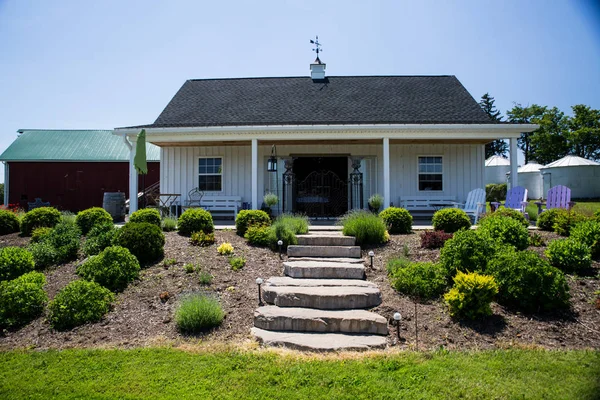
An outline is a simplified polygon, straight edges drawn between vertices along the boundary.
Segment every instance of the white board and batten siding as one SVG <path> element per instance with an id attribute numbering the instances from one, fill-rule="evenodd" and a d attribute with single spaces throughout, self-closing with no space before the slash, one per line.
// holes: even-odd
<path id="1" fill-rule="evenodd" d="M 418 156 L 443 156 L 443 192 L 436 191 L 435 195 L 452 196 L 463 201 L 470 190 L 484 186 L 484 146 L 475 144 L 390 144 L 391 201 L 396 205 L 402 196 L 413 196 L 426 195 L 432 192 L 418 191 Z M 203 157 L 222 157 L 223 166 L 222 191 L 214 194 L 223 195 L 241 196 L 243 202 L 251 202 L 251 146 L 164 147 L 161 150 L 161 174 L 160 187 L 161 193 L 179 193 L 184 201 L 189 191 L 198 185 L 198 158 Z M 284 168 L 282 158 L 289 158 L 295 156 L 347 156 L 363 158 L 361 170 L 364 174 L 365 202 L 371 194 L 383 192 L 383 146 L 379 144 L 356 145 L 352 144 L 310 144 L 306 145 L 277 145 L 279 185 Z M 266 170 L 266 161 L 271 153 L 271 146 L 259 146 L 258 198 L 260 202 L 264 193 L 273 189 L 273 182 Z M 349 162 L 348 173 L 353 172 Z"/>

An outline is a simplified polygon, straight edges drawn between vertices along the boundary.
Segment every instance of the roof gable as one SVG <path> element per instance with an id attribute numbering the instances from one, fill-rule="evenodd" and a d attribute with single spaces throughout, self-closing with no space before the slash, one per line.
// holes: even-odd
<path id="1" fill-rule="evenodd" d="M 339 77 L 331 76 L 322 81 L 314 81 L 309 77 L 253 78 L 193 80 L 186 81 L 154 123 L 146 127 L 184 127 L 339 124 L 486 124 L 493 123 L 455 76 L 361 76 Z"/>

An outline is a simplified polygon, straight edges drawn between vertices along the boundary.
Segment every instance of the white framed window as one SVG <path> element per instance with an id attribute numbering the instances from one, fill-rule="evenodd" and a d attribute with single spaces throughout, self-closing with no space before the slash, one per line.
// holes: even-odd
<path id="1" fill-rule="evenodd" d="M 443 160 L 442 156 L 418 156 L 418 191 L 443 191 Z"/>
<path id="2" fill-rule="evenodd" d="M 198 181 L 198 190 L 205 192 L 218 192 L 222 191 L 222 167 L 223 161 L 222 157 L 200 157 L 198 165 L 199 166 L 198 173 L 199 174 Z"/>

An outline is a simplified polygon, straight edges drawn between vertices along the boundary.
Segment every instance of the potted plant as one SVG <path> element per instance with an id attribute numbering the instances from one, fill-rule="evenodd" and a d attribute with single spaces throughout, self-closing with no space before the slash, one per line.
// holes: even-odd
<path id="1" fill-rule="evenodd" d="M 272 207 L 279 203 L 278 202 L 278 197 L 276 194 L 272 193 L 266 193 L 263 198 L 263 202 L 268 208 L 268 213 L 271 218 L 272 216 Z"/>
<path id="2" fill-rule="evenodd" d="M 383 204 L 383 197 L 379 194 L 374 194 L 369 198 L 368 202 L 369 210 L 372 212 L 377 213 L 381 208 Z"/>

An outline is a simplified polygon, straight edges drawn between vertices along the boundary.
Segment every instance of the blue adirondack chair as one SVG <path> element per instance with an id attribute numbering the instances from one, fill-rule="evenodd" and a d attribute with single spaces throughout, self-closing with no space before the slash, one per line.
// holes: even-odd
<path id="1" fill-rule="evenodd" d="M 464 210 L 467 215 L 473 216 L 474 220 L 473 224 L 477 224 L 479 216 L 485 212 L 485 204 L 486 200 L 485 198 L 486 194 L 484 189 L 479 188 L 473 190 L 468 193 L 465 203 L 453 203 L 454 207 Z"/>
<path id="2" fill-rule="evenodd" d="M 527 217 L 529 217 L 525 211 L 527 204 L 527 197 L 528 191 L 525 187 L 517 186 L 512 188 L 507 192 L 506 199 L 504 206 L 506 208 L 514 209 L 519 211 Z M 493 202 L 492 205 L 496 210 L 501 204 L 497 202 Z"/>
<path id="3" fill-rule="evenodd" d="M 570 210 L 576 203 L 571 201 L 571 191 L 568 187 L 561 185 L 557 185 L 548 190 L 547 194 L 546 203 L 546 209 L 560 208 Z M 545 211 L 542 207 L 543 203 L 541 202 L 534 203 L 538 206 L 538 215 Z"/>

